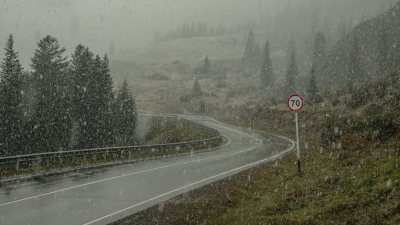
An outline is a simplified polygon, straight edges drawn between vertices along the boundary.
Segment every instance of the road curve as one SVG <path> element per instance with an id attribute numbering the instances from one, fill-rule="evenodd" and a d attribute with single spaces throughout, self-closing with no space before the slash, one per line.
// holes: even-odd
<path id="1" fill-rule="evenodd" d="M 181 115 L 185 118 L 206 125 L 219 131 L 228 140 L 223 146 L 213 151 L 189 155 L 115 166 L 102 171 L 93 171 L 89 173 L 72 173 L 61 178 L 43 182 L 22 183 L 0 189 L 0 218 L 1 224 L 106 224 L 165 201 L 176 196 L 257 165 L 278 158 L 294 149 L 295 142 L 286 138 L 273 135 L 261 135 L 245 129 L 228 125 L 207 117 L 203 117 L 187 115 Z"/>

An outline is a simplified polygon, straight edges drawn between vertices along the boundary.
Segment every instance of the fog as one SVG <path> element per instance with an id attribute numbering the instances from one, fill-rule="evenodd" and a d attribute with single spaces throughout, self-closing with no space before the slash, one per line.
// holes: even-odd
<path id="1" fill-rule="evenodd" d="M 215 25 L 219 23 L 234 24 L 239 21 L 247 20 L 253 17 L 257 18 L 267 11 L 272 14 L 282 8 L 284 1 L 266 1 L 254 0 L 250 1 L 230 0 L 189 0 L 165 0 L 109 1 L 105 0 L 93 1 L 60 0 L 56 1 L 47 0 L 42 1 L 3 1 L 0 10 L 0 37 L 1 43 L 5 44 L 9 34 L 13 34 L 15 39 L 15 48 L 19 52 L 21 62 L 25 69 L 29 69 L 30 60 L 39 40 L 48 34 L 57 38 L 61 46 L 66 47 L 68 57 L 72 53 L 77 45 L 81 44 L 89 46 L 94 53 L 101 54 L 108 52 L 111 41 L 115 43 L 115 50 L 134 48 L 152 43 L 153 33 L 156 29 L 165 32 L 169 29 L 174 29 L 185 21 L 204 21 L 211 25 Z M 0 54 L 4 56 L 4 51 L 1 47 Z"/>
<path id="2" fill-rule="evenodd" d="M 0 15 L 0 65 L 0 224 L 103 224 L 117 220 L 114 224 L 260 224 L 380 224 L 400 224 L 400 172 L 398 168 L 400 153 L 400 0 L 79 0 L 4 1 L 0 5 Z"/>

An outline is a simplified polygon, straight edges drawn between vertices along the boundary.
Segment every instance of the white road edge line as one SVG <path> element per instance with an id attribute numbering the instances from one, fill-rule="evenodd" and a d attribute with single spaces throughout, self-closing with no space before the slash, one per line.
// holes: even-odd
<path id="1" fill-rule="evenodd" d="M 269 160 L 271 160 L 280 156 L 281 155 L 290 151 L 295 147 L 295 144 L 293 140 L 287 139 L 288 140 L 292 142 L 293 146 L 289 149 L 277 155 L 252 163 L 233 169 L 229 171 L 224 172 L 196 182 L 190 184 L 174 190 L 168 192 L 139 203 L 123 209 L 118 211 L 102 217 L 84 224 L 82 225 L 89 225 L 104 219 L 122 212 L 127 210 L 138 206 L 148 202 L 164 196 L 183 189 L 194 185 L 205 181 L 225 174 L 247 167 Z"/>
<path id="2" fill-rule="evenodd" d="M 28 200 L 39 197 L 64 191 L 93 184 L 101 182 L 115 179 L 119 178 L 133 175 L 145 172 L 166 168 L 168 167 L 180 165 L 188 163 L 196 162 L 209 159 L 213 159 L 222 157 L 241 153 L 249 151 L 255 148 L 259 147 L 258 145 L 257 147 L 251 148 L 246 150 L 228 154 L 223 155 L 204 158 L 195 160 L 178 163 L 160 167 L 155 168 L 146 170 L 144 170 L 132 173 L 113 177 L 105 179 L 87 183 L 71 187 L 58 190 L 38 195 L 25 198 L 5 203 L 1 204 L 0 203 L 0 207 L 3 206 L 23 201 Z M 231 139 L 227 137 L 225 137 L 229 139 L 229 142 L 222 146 L 226 146 L 231 143 Z"/>
<path id="3" fill-rule="evenodd" d="M 18 177 L 10 179 L 2 180 L 2 182 L 7 182 L 23 179 L 33 178 L 36 176 L 34 175 L 27 175 L 29 176 Z M 223 136 L 228 139 L 228 142 L 226 144 L 219 146 L 217 146 L 213 148 L 210 149 L 213 150 L 214 150 L 218 148 L 224 147 L 230 144 L 232 140 L 229 137 Z M 70 168 L 72 169 L 63 170 L 62 172 L 67 172 L 74 171 L 74 168 Z M 202 153 L 205 151 L 201 151 L 201 150 L 197 153 Z M 107 164 L 103 164 L 106 166 L 107 166 Z M 209 149 L 205 150 L 208 151 L 209 151 Z M 262 139 L 261 142 L 262 144 Z M 46 175 L 48 174 L 43 174 Z M 111 165 L 113 165 L 112 163 Z M 94 168 L 96 168 L 95 166 Z M 129 165 L 129 162 L 128 163 Z"/>

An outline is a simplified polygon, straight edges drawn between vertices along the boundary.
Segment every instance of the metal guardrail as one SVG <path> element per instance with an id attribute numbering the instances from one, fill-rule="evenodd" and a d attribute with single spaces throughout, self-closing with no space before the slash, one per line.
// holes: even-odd
<path id="1" fill-rule="evenodd" d="M 17 172 L 22 168 L 31 168 L 33 169 L 41 167 L 49 167 L 50 165 L 57 164 L 61 166 L 67 161 L 73 164 L 77 164 L 77 159 L 79 156 L 85 165 L 89 159 L 90 160 L 96 163 L 98 157 L 104 160 L 109 159 L 130 159 L 152 155 L 169 154 L 174 154 L 179 153 L 188 148 L 201 147 L 207 147 L 218 143 L 222 135 L 216 130 L 195 122 L 183 118 L 177 115 L 164 115 L 159 114 L 150 116 L 156 116 L 175 117 L 180 121 L 187 124 L 201 129 L 209 133 L 213 136 L 212 138 L 200 140 L 176 143 L 172 143 L 151 145 L 129 146 L 119 147 L 111 147 L 88 149 L 74 150 L 53 152 L 30 154 L 5 157 L 0 157 L 0 175 L 2 170 L 17 171 Z"/>

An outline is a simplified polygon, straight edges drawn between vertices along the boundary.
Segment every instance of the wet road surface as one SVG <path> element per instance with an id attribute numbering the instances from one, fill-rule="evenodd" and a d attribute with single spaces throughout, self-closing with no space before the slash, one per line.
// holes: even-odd
<path id="1" fill-rule="evenodd" d="M 265 162 L 269 161 L 285 152 L 292 151 L 295 145 L 293 141 L 285 138 L 272 135 L 261 135 L 242 128 L 236 127 L 219 122 L 211 118 L 185 115 L 183 117 L 216 129 L 226 138 L 227 142 L 220 148 L 212 151 L 151 161 L 147 161 L 110 167 L 105 170 L 91 173 L 73 173 L 61 178 L 43 182 L 22 183 L 0 189 L 0 224 L 106 224 L 165 201 L 181 194 Z"/>

